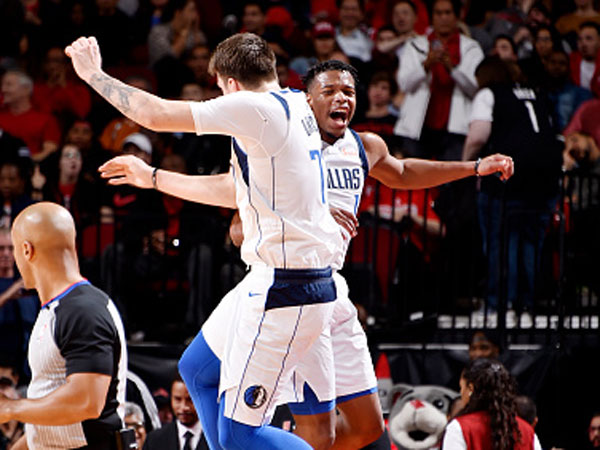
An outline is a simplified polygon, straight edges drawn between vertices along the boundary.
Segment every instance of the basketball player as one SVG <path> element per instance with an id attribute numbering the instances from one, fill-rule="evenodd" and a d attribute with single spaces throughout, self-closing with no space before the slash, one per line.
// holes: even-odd
<path id="1" fill-rule="evenodd" d="M 341 243 L 341 234 L 328 209 L 320 147 L 320 136 L 312 113 L 303 93 L 280 89 L 277 80 L 274 55 L 264 40 L 252 34 L 237 34 L 218 44 L 210 65 L 225 96 L 200 103 L 164 100 L 121 83 L 102 72 L 99 48 L 94 38 L 80 38 L 65 49 L 78 75 L 129 118 L 152 130 L 224 134 L 232 136 L 232 175 L 235 180 L 235 203 L 240 212 L 245 237 L 241 256 L 251 268 L 250 274 L 225 297 L 234 307 L 219 315 L 219 306 L 181 358 L 180 370 L 200 415 L 206 436 L 212 448 L 245 449 L 309 449 L 308 444 L 290 433 L 264 425 L 278 400 L 282 385 L 289 379 L 298 362 L 321 334 L 327 335 L 336 293 L 329 265 Z M 333 356 L 330 348 L 324 352 L 325 363 L 333 373 Z M 154 170 L 151 185 L 161 186 L 161 172 Z M 124 176 L 125 172 L 113 171 L 109 176 Z M 332 379 L 327 394 L 334 396 Z M 332 411 L 328 418 L 334 423 Z"/>
<path id="2" fill-rule="evenodd" d="M 14 400 L 0 399 L 0 423 L 15 419 L 25 423 L 25 435 L 12 449 L 74 449 L 117 450 L 117 432 L 124 427 L 120 410 L 124 402 L 127 359 L 123 327 L 118 311 L 106 294 L 92 286 L 80 275 L 75 244 L 75 225 L 68 211 L 58 204 L 42 202 L 30 206 L 21 212 L 14 221 L 12 231 L 15 259 L 26 288 L 37 290 L 41 303 L 41 308 L 31 335 L 28 354 L 32 375 L 26 399 Z"/>
<path id="3" fill-rule="evenodd" d="M 475 163 L 447 162 L 434 162 L 410 159 L 400 161 L 390 156 L 382 139 L 371 133 L 356 134 L 347 128 L 355 109 L 355 71 L 351 66 L 335 61 L 329 61 L 313 68 L 307 77 L 308 97 L 316 117 L 323 141 L 323 157 L 326 162 L 328 179 L 349 180 L 345 183 L 328 182 L 329 204 L 337 209 L 336 214 L 350 232 L 356 224 L 354 216 L 366 175 L 369 171 L 388 185 L 407 189 L 428 187 L 476 174 L 484 175 L 499 172 L 504 179 L 512 174 L 513 167 L 511 159 L 498 155 L 485 158 L 475 168 Z M 383 428 L 382 417 L 376 391 L 376 382 L 367 346 L 366 337 L 358 321 L 354 307 L 347 298 L 347 287 L 342 277 L 335 274 L 338 295 L 332 326 L 334 349 L 337 406 L 341 413 L 337 417 L 334 448 L 345 449 L 359 448 L 377 439 Z M 294 397 L 296 403 L 291 405 L 298 426 L 296 432 L 315 448 L 325 448 L 333 433 L 330 428 L 329 411 L 332 403 L 323 395 L 320 380 L 328 378 L 317 358 L 320 352 L 314 351 L 301 362 L 295 376 Z M 201 202 L 214 201 L 219 194 L 210 190 L 211 178 L 218 180 L 221 199 L 217 204 L 229 207 L 225 193 L 231 190 L 227 175 L 204 177 L 193 177 L 161 171 L 161 190 L 175 196 L 185 194 L 187 199 Z M 108 174 L 113 170 L 126 174 L 123 181 L 142 187 L 149 187 L 152 168 L 132 158 L 117 157 L 100 168 Z M 340 249 L 336 259 L 337 267 L 341 267 L 347 248 L 346 242 Z M 305 386 L 309 386 L 308 399 L 304 396 Z M 182 186 L 194 186 L 189 191 Z"/>

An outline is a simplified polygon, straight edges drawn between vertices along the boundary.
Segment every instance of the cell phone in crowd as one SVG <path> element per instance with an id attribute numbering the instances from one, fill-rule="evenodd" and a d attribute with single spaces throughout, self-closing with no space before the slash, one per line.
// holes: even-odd
<path id="1" fill-rule="evenodd" d="M 138 447 L 134 430 L 130 428 L 120 429 L 117 433 L 116 431 L 117 450 L 133 450 L 138 449 Z"/>
<path id="2" fill-rule="evenodd" d="M 442 42 L 438 39 L 436 39 L 432 41 L 431 46 L 432 50 L 442 50 L 444 46 Z"/>

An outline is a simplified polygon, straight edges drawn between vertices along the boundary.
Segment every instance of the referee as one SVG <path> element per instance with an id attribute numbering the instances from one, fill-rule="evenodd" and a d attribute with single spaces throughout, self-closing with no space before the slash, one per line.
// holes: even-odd
<path id="1" fill-rule="evenodd" d="M 124 400 L 127 359 L 123 327 L 118 311 L 106 294 L 94 287 L 80 275 L 75 245 L 75 229 L 73 219 L 67 210 L 54 203 L 42 202 L 30 206 L 17 215 L 12 228 L 12 237 L 16 262 L 27 288 L 37 290 L 42 305 L 31 335 L 28 356 L 32 372 L 27 399 L 15 400 L 0 397 L 0 423 L 15 420 L 25 423 L 25 436 L 16 443 L 12 450 L 30 449 L 34 450 L 65 449 L 114 450 L 117 444 L 117 433 L 123 426 L 120 410 Z"/>

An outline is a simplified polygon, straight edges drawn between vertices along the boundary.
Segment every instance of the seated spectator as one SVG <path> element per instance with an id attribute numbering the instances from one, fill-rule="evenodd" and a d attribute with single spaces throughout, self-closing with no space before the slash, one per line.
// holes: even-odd
<path id="1" fill-rule="evenodd" d="M 62 119 L 63 123 L 72 118 L 84 119 L 89 113 L 91 106 L 91 96 L 87 87 L 79 82 L 74 82 L 71 76 L 71 65 L 67 63 L 64 49 L 59 47 L 51 47 L 46 54 L 43 67 L 43 79 L 34 84 L 32 103 L 37 110 L 47 113 L 51 113 Z"/>
<path id="2" fill-rule="evenodd" d="M 267 24 L 267 13 L 266 4 L 260 0 L 257 1 L 245 1 L 243 8 L 241 20 L 242 26 L 240 32 L 250 32 L 262 37 L 267 41 L 277 57 L 290 57 L 290 48 L 283 35 L 281 27 Z"/>
<path id="3" fill-rule="evenodd" d="M 496 56 L 498 56 L 501 60 L 511 62 L 515 62 L 518 60 L 516 47 L 514 42 L 510 36 L 502 34 L 497 36 L 494 40 L 493 48 L 490 54 Z"/>
<path id="4" fill-rule="evenodd" d="M 111 157 L 110 153 L 103 149 L 94 133 L 90 122 L 85 120 L 75 120 L 67 129 L 64 142 L 66 144 L 71 144 L 77 147 L 81 153 L 82 157 L 82 176 L 87 182 L 95 184 L 102 190 L 105 184 L 104 181 L 100 180 L 97 168 Z"/>
<path id="5" fill-rule="evenodd" d="M 584 22 L 579 29 L 578 39 L 577 44 L 578 50 L 570 54 L 570 65 L 571 77 L 574 84 L 590 90 L 596 97 L 600 97 L 600 66 L 599 62 L 600 54 L 600 25 L 593 22 Z"/>
<path id="6" fill-rule="evenodd" d="M 215 97 L 221 94 L 216 84 L 216 78 L 209 74 L 208 68 L 210 57 L 210 50 L 208 46 L 204 44 L 199 44 L 184 53 L 183 58 L 184 63 L 190 71 L 192 76 L 188 81 L 198 83 L 202 88 L 213 92 L 205 94 L 206 99 Z"/>
<path id="7" fill-rule="evenodd" d="M 191 398 L 186 387 L 178 373 L 171 384 L 171 405 L 176 420 L 148 434 L 143 450 L 178 450 L 182 449 L 191 450 L 208 450 L 208 445 L 204 436 L 198 416 Z"/>
<path id="8" fill-rule="evenodd" d="M 519 65 L 523 73 L 526 83 L 530 86 L 544 86 L 546 82 L 546 65 L 549 58 L 555 48 L 558 48 L 558 43 L 553 29 L 547 26 L 540 26 L 535 31 L 533 36 L 534 50 L 530 57 L 520 61 Z"/>
<path id="9" fill-rule="evenodd" d="M 592 138 L 595 144 L 595 146 L 600 148 L 600 125 L 597 119 L 600 113 L 600 99 L 592 99 L 581 104 L 581 105 L 576 111 L 568 125 L 563 131 L 564 136 L 566 136 L 568 142 L 570 136 L 574 133 L 578 133 Z M 591 152 L 589 156 L 593 156 L 595 152 Z"/>
<path id="10" fill-rule="evenodd" d="M 194 0 L 175 0 L 167 3 L 161 17 L 161 24 L 153 26 L 148 36 L 148 43 L 149 61 L 151 66 L 156 65 L 162 58 L 169 57 L 175 59 L 179 59 L 186 50 L 190 50 L 197 45 L 206 43 L 206 38 L 200 27 L 200 20 L 198 11 Z"/>
<path id="11" fill-rule="evenodd" d="M 382 43 L 377 43 L 377 50 L 383 53 L 395 52 L 398 57 L 401 48 L 407 40 L 416 36 L 415 26 L 417 19 L 417 8 L 415 4 L 412 0 L 397 0 L 394 5 L 392 10 L 391 23 L 396 35 L 395 38 Z"/>
<path id="12" fill-rule="evenodd" d="M 337 0 L 337 5 L 339 9 L 339 25 L 336 30 L 336 40 L 342 50 L 350 59 L 354 65 L 362 66 L 366 63 L 370 61 L 373 45 L 372 41 L 367 34 L 361 27 L 364 17 L 364 0 Z"/>
<path id="13" fill-rule="evenodd" d="M 517 413 L 519 417 L 520 417 L 532 426 L 532 428 L 535 428 L 538 422 L 537 409 L 534 401 L 530 397 L 523 395 L 518 395 L 515 399 L 517 409 Z"/>
<path id="14" fill-rule="evenodd" d="M 343 53 L 339 47 L 335 39 L 335 28 L 328 22 L 317 22 L 314 26 L 311 33 L 313 48 L 313 56 L 299 56 L 293 59 L 290 63 L 290 68 L 296 72 L 300 76 L 305 76 L 309 68 L 319 62 L 335 59 L 347 61 L 347 57 Z"/>
<path id="15" fill-rule="evenodd" d="M 0 162 L 0 200 L 2 203 L 2 210 L 0 213 L 0 227 L 9 228 L 16 216 L 25 208 L 34 202 L 28 192 L 29 178 L 28 171 L 23 160 L 15 159 Z"/>
<path id="16" fill-rule="evenodd" d="M 33 81 L 26 73 L 16 70 L 8 70 L 2 78 L 3 107 L 0 111 L 0 128 L 25 142 L 30 151 L 32 159 L 37 162 L 41 161 L 57 149 L 61 136 L 61 132 L 55 117 L 50 114 L 35 110 L 32 104 Z"/>
<path id="17" fill-rule="evenodd" d="M 142 449 L 144 445 L 147 436 L 146 432 L 144 416 L 142 409 L 137 404 L 127 401 L 124 405 L 124 416 L 123 421 L 125 428 L 132 429 L 134 430 L 137 444 L 137 449 Z"/>
<path id="18" fill-rule="evenodd" d="M 392 146 L 393 129 L 397 119 L 398 114 L 392 102 L 397 90 L 397 86 L 392 76 L 386 72 L 378 72 L 370 79 L 367 90 L 368 102 L 368 109 L 365 111 L 357 111 L 358 114 L 353 118 L 352 128 L 358 131 L 370 131 L 378 134 L 384 138 L 390 149 Z"/>
<path id="19" fill-rule="evenodd" d="M 475 331 L 469 343 L 469 359 L 472 361 L 481 358 L 494 359 L 494 360 L 499 358 L 501 346 L 499 336 L 496 331 L 488 329 L 484 331 L 482 330 Z"/>
<path id="20" fill-rule="evenodd" d="M 477 42 L 461 34 L 458 28 L 458 5 L 450 0 L 434 0 L 432 7 L 432 17 L 433 31 L 428 37 L 420 36 L 411 41 L 411 45 L 405 46 L 400 57 L 401 62 L 397 77 L 399 88 L 406 94 L 394 132 L 402 138 L 403 151 L 410 157 L 434 157 L 444 160 L 454 160 L 459 159 L 465 136 L 468 130 L 468 117 L 471 107 L 471 100 L 477 90 L 477 83 L 474 75 L 476 67 L 483 58 L 483 53 Z"/>
<path id="21" fill-rule="evenodd" d="M 478 359 L 471 362 L 463 372 L 460 381 L 460 392 L 465 406 L 447 426 L 442 445 L 442 449 L 462 449 L 473 450 L 479 448 L 498 449 L 541 450 L 540 444 L 532 427 L 517 415 L 517 410 L 515 401 L 516 393 L 516 383 L 506 369 L 497 361 L 486 359 Z"/>
<path id="22" fill-rule="evenodd" d="M 588 90 L 573 84 L 570 79 L 569 68 L 569 57 L 563 50 L 553 50 L 549 56 L 545 63 L 546 77 L 547 82 L 545 87 L 548 90 L 549 98 L 554 107 L 554 115 L 558 130 L 562 131 L 566 128 L 576 110 L 580 107 L 582 103 L 592 98 L 592 93 Z"/>
<path id="23" fill-rule="evenodd" d="M 370 76 L 376 72 L 385 71 L 392 73 L 398 68 L 399 60 L 393 47 L 390 43 L 396 42 L 397 33 L 394 27 L 389 24 L 378 29 L 375 35 L 375 44 L 373 48 L 369 70 Z M 380 51 L 380 47 L 385 49 L 389 46 L 389 51 L 385 52 Z"/>
<path id="24" fill-rule="evenodd" d="M 588 429 L 588 435 L 589 443 L 588 448 L 592 449 L 596 449 L 600 448 L 600 412 L 596 412 L 591 417 Z"/>
<path id="25" fill-rule="evenodd" d="M 578 170 L 582 173 L 599 173 L 600 168 L 599 164 L 600 160 L 600 150 L 592 137 L 579 132 L 572 132 L 567 137 L 565 143 L 565 148 L 563 152 L 563 167 L 567 170 Z"/>
<path id="26" fill-rule="evenodd" d="M 571 13 L 561 16 L 556 22 L 556 28 L 560 34 L 564 36 L 572 33 L 575 34 L 579 32 L 581 25 L 585 22 L 592 22 L 600 24 L 600 13 L 598 13 L 594 7 L 594 0 L 575 0 L 575 10 Z"/>
<path id="27" fill-rule="evenodd" d="M 280 86 L 283 88 L 290 88 L 299 90 L 303 90 L 304 86 L 300 77 L 294 70 L 290 68 L 288 59 L 284 57 L 278 57 L 276 60 L 276 70 Z"/>

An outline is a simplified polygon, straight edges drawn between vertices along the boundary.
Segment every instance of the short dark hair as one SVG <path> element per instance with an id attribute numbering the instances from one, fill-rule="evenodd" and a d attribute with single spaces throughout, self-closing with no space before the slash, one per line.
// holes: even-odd
<path id="1" fill-rule="evenodd" d="M 413 10 L 415 14 L 418 14 L 418 10 L 415 3 L 411 0 L 396 0 L 392 3 L 390 12 L 392 12 L 396 5 L 403 3 L 408 4 Z"/>
<path id="2" fill-rule="evenodd" d="M 512 48 L 515 55 L 517 55 L 517 48 L 515 43 L 511 36 L 510 36 L 506 34 L 500 34 L 495 37 L 494 42 L 494 47 L 499 40 L 505 40 L 509 42 Z"/>
<path id="3" fill-rule="evenodd" d="M 520 417 L 528 423 L 533 426 L 536 418 L 537 418 L 537 410 L 536 406 L 534 402 L 529 396 L 520 395 L 515 398 L 516 407 L 518 416 Z"/>
<path id="4" fill-rule="evenodd" d="M 359 4 L 359 7 L 363 13 L 365 10 L 365 0 L 357 0 Z M 342 4 L 345 0 L 336 0 L 336 5 L 338 9 L 340 9 Z"/>
<path id="5" fill-rule="evenodd" d="M 252 33 L 237 33 L 218 44 L 209 62 L 209 73 L 213 75 L 217 74 L 226 78 L 233 78 L 248 88 L 255 88 L 265 81 L 278 80 L 275 65 L 276 59 L 274 53 L 265 40 Z"/>
<path id="6" fill-rule="evenodd" d="M 583 22 L 579 27 L 579 29 L 580 31 L 584 29 L 585 28 L 591 28 L 595 29 L 599 36 L 600 34 L 600 25 L 595 22 L 589 21 L 585 21 L 587 22 Z"/>
<path id="7" fill-rule="evenodd" d="M 187 5 L 190 0 L 169 0 L 164 9 L 160 19 L 162 23 L 167 23 L 171 21 L 174 17 L 176 12 L 184 9 Z"/>
<path id="8" fill-rule="evenodd" d="M 308 72 L 303 78 L 303 82 L 307 89 L 309 89 L 315 77 L 321 73 L 332 71 L 345 71 L 350 73 L 354 79 L 355 85 L 359 82 L 357 70 L 351 65 L 338 60 L 329 60 L 317 64 L 309 68 Z"/>
<path id="9" fill-rule="evenodd" d="M 503 61 L 497 56 L 489 56 L 484 59 L 477 67 L 475 71 L 475 75 L 479 83 L 479 88 L 489 87 L 495 85 L 509 84 L 513 82 L 513 77 L 509 65 Z M 486 335 L 489 333 L 486 329 Z"/>
<path id="10" fill-rule="evenodd" d="M 390 88 L 390 93 L 392 97 L 397 93 L 398 87 L 396 82 L 393 76 L 389 72 L 385 71 L 379 71 L 374 73 L 369 82 L 369 86 L 383 81 L 388 83 Z"/>
<path id="11" fill-rule="evenodd" d="M 242 10 L 242 14 L 246 12 L 245 11 L 246 7 L 251 5 L 256 6 L 260 9 L 263 15 L 266 15 L 267 11 L 267 8 L 264 2 L 265 1 L 255 0 L 251 0 L 253 1 L 248 1 L 243 3 Z"/>
<path id="12" fill-rule="evenodd" d="M 430 17 L 433 17 L 433 11 L 436 4 L 437 3 L 441 1 L 446 1 L 450 3 L 452 7 L 452 9 L 454 13 L 457 18 L 460 17 L 460 11 L 461 7 L 460 3 L 456 0 L 433 0 L 430 4 L 430 9 L 429 13 Z"/>

